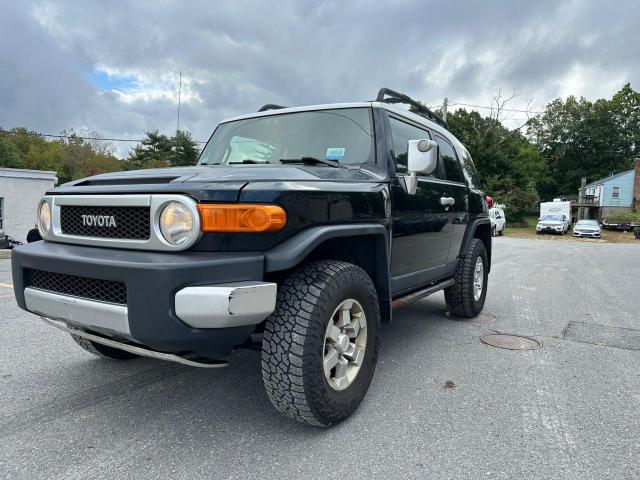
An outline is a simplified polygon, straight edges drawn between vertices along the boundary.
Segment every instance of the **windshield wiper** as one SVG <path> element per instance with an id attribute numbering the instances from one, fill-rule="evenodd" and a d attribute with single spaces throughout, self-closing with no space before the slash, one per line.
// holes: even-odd
<path id="1" fill-rule="evenodd" d="M 242 161 L 228 162 L 228 164 L 263 164 L 268 163 L 267 161 L 263 161 L 251 159 L 243 159 Z"/>
<path id="2" fill-rule="evenodd" d="M 291 159 L 280 159 L 280 162 L 286 164 L 294 164 L 298 163 L 309 164 L 321 164 L 331 166 L 337 168 L 347 168 L 341 164 L 337 161 L 326 159 L 321 158 L 304 156 L 299 158 Z"/>

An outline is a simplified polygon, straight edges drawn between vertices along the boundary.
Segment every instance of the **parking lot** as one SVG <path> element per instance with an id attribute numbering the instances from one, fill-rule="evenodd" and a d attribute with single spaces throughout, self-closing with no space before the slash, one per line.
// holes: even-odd
<path id="1" fill-rule="evenodd" d="M 484 316 L 477 321 L 454 321 L 446 316 L 442 292 L 397 312 L 394 322 L 384 328 L 382 349 L 376 375 L 364 403 L 352 417 L 334 428 L 323 430 L 297 425 L 275 412 L 262 388 L 257 352 L 238 351 L 227 369 L 203 370 L 147 359 L 123 363 L 96 359 L 79 348 L 67 336 L 17 308 L 12 297 L 9 260 L 0 260 L 0 478 L 14 479 L 157 478 L 348 478 L 640 478 L 640 244 L 610 244 L 569 241 L 555 242 L 503 237 L 494 239 L 494 259 Z M 544 344 L 534 351 L 510 351 L 482 344 L 478 337 L 491 331 L 531 336 Z"/>

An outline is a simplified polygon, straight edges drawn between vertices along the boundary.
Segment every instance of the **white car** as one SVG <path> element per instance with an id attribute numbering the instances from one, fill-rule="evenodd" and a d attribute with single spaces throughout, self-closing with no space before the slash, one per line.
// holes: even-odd
<path id="1" fill-rule="evenodd" d="M 545 215 L 539 219 L 536 228 L 536 234 L 547 233 L 553 233 L 563 235 L 568 232 L 569 228 L 569 222 L 566 216 L 562 215 L 555 214 L 553 215 Z"/>
<path id="2" fill-rule="evenodd" d="M 601 228 L 596 220 L 589 220 L 586 219 L 582 220 L 578 220 L 573 228 L 573 237 L 583 237 L 600 238 L 601 234 Z"/>
<path id="3" fill-rule="evenodd" d="M 491 228 L 492 236 L 500 235 L 500 236 L 504 235 L 506 224 L 506 219 L 503 208 L 499 206 L 495 206 L 489 210 L 489 215 L 491 223 Z"/>

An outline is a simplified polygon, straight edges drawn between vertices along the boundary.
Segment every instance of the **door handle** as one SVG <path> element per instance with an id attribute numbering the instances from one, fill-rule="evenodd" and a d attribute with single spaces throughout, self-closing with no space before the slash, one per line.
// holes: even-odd
<path id="1" fill-rule="evenodd" d="M 441 205 L 444 206 L 451 206 L 455 204 L 455 199 L 451 197 L 441 197 L 440 200 Z"/>

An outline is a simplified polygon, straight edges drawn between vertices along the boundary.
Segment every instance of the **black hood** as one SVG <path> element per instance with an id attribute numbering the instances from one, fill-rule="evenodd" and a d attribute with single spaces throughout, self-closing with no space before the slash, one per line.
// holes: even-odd
<path id="1" fill-rule="evenodd" d="M 239 165 L 237 166 L 199 166 L 166 168 L 106 173 L 66 183 L 50 191 L 53 194 L 91 194 L 106 193 L 110 194 L 131 193 L 169 193 L 207 191 L 207 195 L 195 195 L 200 198 L 225 201 L 231 200 L 247 183 L 260 182 L 289 182 L 297 184 L 304 184 L 308 182 L 381 182 L 385 177 L 374 168 L 337 168 L 326 166 L 288 165 Z"/>

